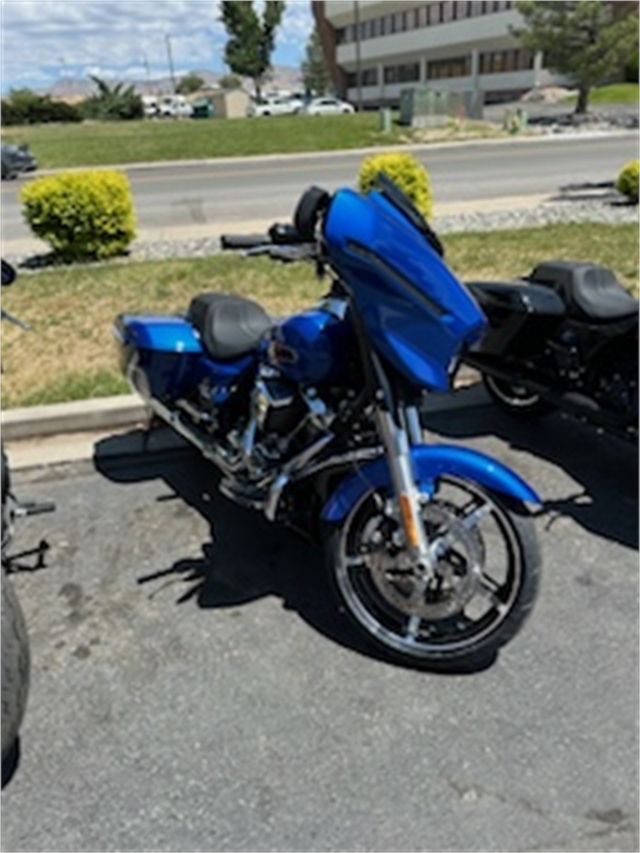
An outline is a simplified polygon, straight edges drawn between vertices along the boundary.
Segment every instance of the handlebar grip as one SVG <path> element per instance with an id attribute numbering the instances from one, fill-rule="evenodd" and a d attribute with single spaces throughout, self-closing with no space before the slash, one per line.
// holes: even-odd
<path id="1" fill-rule="evenodd" d="M 245 235 L 237 234 L 222 234 L 220 238 L 222 249 L 234 249 L 238 250 L 245 249 L 250 249 L 270 244 L 271 240 L 268 234 L 249 234 Z"/>

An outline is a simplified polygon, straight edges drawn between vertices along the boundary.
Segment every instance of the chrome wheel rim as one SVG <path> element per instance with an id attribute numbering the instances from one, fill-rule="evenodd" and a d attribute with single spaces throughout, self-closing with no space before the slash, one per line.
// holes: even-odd
<path id="1" fill-rule="evenodd" d="M 485 376 L 485 381 L 495 395 L 506 404 L 512 408 L 527 409 L 536 406 L 541 400 L 540 396 L 528 390 L 525 386 L 509 383 L 490 376 Z"/>
<path id="2" fill-rule="evenodd" d="M 505 511 L 481 487 L 448 476 L 440 480 L 435 495 L 424 504 L 422 515 L 435 568 L 435 577 L 427 583 L 423 572 L 414 567 L 401 541 L 403 537 L 389 501 L 372 492 L 364 496 L 349 515 L 342 532 L 336 569 L 336 579 L 346 605 L 353 616 L 368 633 L 390 648 L 416 658 L 437 654 L 461 653 L 479 643 L 499 628 L 513 608 L 523 581 L 523 560 L 517 536 Z"/>

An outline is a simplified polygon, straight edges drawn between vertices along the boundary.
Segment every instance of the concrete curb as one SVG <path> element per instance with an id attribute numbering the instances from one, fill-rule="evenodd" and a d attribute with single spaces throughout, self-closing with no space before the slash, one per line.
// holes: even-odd
<path id="1" fill-rule="evenodd" d="M 11 441 L 42 438 L 62 434 L 98 431 L 134 426 L 146 420 L 146 407 L 136 395 L 127 395 L 50 405 L 8 410 L 2 413 L 2 440 Z"/>
<path id="2" fill-rule="evenodd" d="M 114 431 L 136 426 L 146 422 L 148 417 L 147 407 L 137 395 L 131 394 L 42 406 L 13 409 L 2 412 L 2 439 L 9 442 L 45 438 L 65 434 Z M 455 390 L 466 387 L 477 381 L 478 375 L 473 369 L 463 366 L 456 377 Z"/>
<path id="3" fill-rule="evenodd" d="M 131 395 L 24 409 L 9 410 L 3 417 L 2 438 L 7 450 L 13 472 L 35 472 L 55 466 L 82 463 L 99 458 L 116 458 L 147 457 L 154 454 L 172 452 L 189 447 L 188 443 L 165 425 L 149 431 L 144 428 L 147 418 L 146 408 L 137 397 Z M 424 412 L 437 413 L 483 405 L 487 402 L 475 371 L 465 367 L 458 376 L 452 393 L 434 394 L 425 401 Z"/>

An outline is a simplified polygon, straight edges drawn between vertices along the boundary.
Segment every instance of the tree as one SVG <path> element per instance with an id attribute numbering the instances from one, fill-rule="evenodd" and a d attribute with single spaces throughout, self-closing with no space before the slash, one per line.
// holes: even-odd
<path id="1" fill-rule="evenodd" d="M 306 48 L 306 57 L 301 66 L 303 83 L 305 90 L 318 96 L 324 95 L 329 88 L 331 82 L 319 32 L 316 26 L 312 32 L 308 40 Z"/>
<path id="2" fill-rule="evenodd" d="M 227 74 L 220 77 L 218 81 L 218 85 L 224 90 L 231 90 L 238 89 L 242 87 L 242 78 L 237 75 L 233 74 Z"/>
<path id="3" fill-rule="evenodd" d="M 191 94 L 203 88 L 204 84 L 204 80 L 198 75 L 194 73 L 190 73 L 181 78 L 176 88 L 176 93 L 186 95 Z"/>
<path id="4" fill-rule="evenodd" d="M 225 49 L 225 61 L 233 73 L 252 78 L 256 94 L 259 99 L 264 75 L 268 71 L 275 42 L 275 32 L 280 23 L 285 6 L 280 0 L 267 0 L 264 6 L 262 17 L 255 11 L 253 2 L 242 0 L 230 0 L 220 4 L 222 21 L 229 36 Z"/>
<path id="5" fill-rule="evenodd" d="M 575 114 L 587 113 L 589 93 L 594 86 L 620 72 L 625 63 L 638 47 L 638 9 L 636 3 L 613 3 L 596 0 L 565 0 L 561 2 L 522 0 L 515 5 L 524 21 L 525 28 L 512 30 L 525 48 L 534 51 L 542 51 L 546 65 L 553 71 L 568 76 L 579 90 Z"/>
<path id="6" fill-rule="evenodd" d="M 123 89 L 124 84 L 120 82 L 112 86 L 94 75 L 90 77 L 98 88 L 98 92 L 84 101 L 82 105 L 82 111 L 85 117 L 100 120 L 125 120 L 142 118 L 144 114 L 144 107 L 141 97 L 135 93 L 133 84 Z"/>

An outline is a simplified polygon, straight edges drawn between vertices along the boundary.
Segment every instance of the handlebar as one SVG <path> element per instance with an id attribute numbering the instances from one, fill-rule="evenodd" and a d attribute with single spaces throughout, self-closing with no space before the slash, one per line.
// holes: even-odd
<path id="1" fill-rule="evenodd" d="M 272 259 L 284 262 L 294 262 L 304 260 L 311 260 L 317 257 L 318 247 L 315 241 L 311 242 L 305 239 L 297 230 L 294 225 L 286 223 L 274 223 L 266 234 L 222 234 L 220 239 L 222 250 L 242 250 L 249 256 L 266 255 Z"/>
<path id="2" fill-rule="evenodd" d="M 221 248 L 227 250 L 246 250 L 271 244 L 268 234 L 223 234 L 221 237 Z"/>

